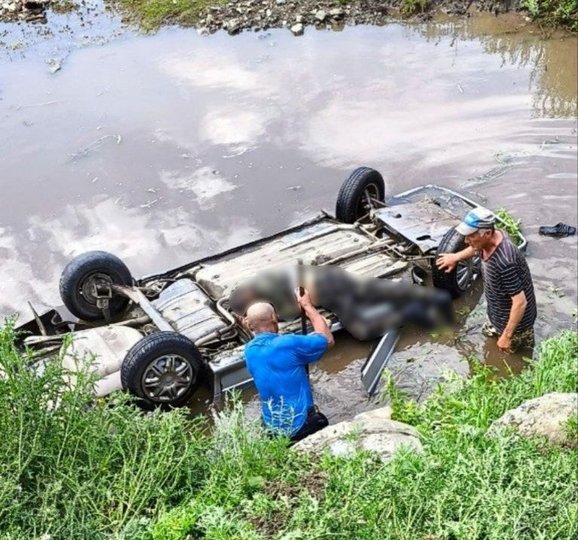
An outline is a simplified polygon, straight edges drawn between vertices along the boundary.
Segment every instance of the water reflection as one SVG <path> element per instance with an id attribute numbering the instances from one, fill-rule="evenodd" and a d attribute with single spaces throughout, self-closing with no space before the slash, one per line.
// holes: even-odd
<path id="1" fill-rule="evenodd" d="M 199 206 L 203 210 L 207 210 L 213 208 L 216 203 L 215 198 L 221 194 L 235 190 L 237 187 L 234 183 L 222 177 L 218 171 L 206 166 L 198 169 L 192 174 L 185 176 L 181 176 L 179 172 L 175 172 L 165 171 L 161 173 L 161 181 L 172 189 L 176 189 L 182 192 L 187 191 L 191 191 L 194 195 Z"/>
<path id="2" fill-rule="evenodd" d="M 4 315 L 28 312 L 25 303 L 29 300 L 42 308 L 59 305 L 58 284 L 61 270 L 69 259 L 87 250 L 106 250 L 121 256 L 136 277 L 147 273 L 164 271 L 182 261 L 189 261 L 209 251 L 225 250 L 240 244 L 248 238 L 256 238 L 260 233 L 248 221 L 221 216 L 216 228 L 206 229 L 191 222 L 190 215 L 183 207 L 176 207 L 165 213 L 153 213 L 146 209 L 130 207 L 123 208 L 119 201 L 104 197 L 97 197 L 88 204 L 69 205 L 62 209 L 57 217 L 29 216 L 24 231 L 11 228 L 0 228 L 0 311 Z M 204 192 L 205 199 L 210 199 L 211 195 Z"/>
<path id="3" fill-rule="evenodd" d="M 456 51 L 456 57 L 460 54 L 459 49 L 468 47 L 470 42 L 474 40 L 480 42 L 486 54 L 497 55 L 502 59 L 502 65 L 530 69 L 529 85 L 532 93 L 534 115 L 554 118 L 576 116 L 578 112 L 578 61 L 576 36 L 563 32 L 543 31 L 531 25 L 526 25 L 514 16 L 498 17 L 483 13 L 466 20 L 460 19 L 437 25 L 421 25 L 418 30 L 427 40 L 439 43 L 441 37 L 452 38 L 451 45 Z"/>
<path id="4" fill-rule="evenodd" d="M 135 276 L 156 273 L 264 236 L 313 216 L 320 208 L 333 209 L 340 183 L 354 166 L 371 165 L 384 173 L 388 194 L 433 181 L 458 189 L 480 192 L 490 207 L 505 206 L 522 221 L 530 243 L 529 263 L 534 276 L 540 310 L 536 333 L 540 338 L 569 325 L 576 300 L 576 238 L 559 241 L 537 236 L 537 226 L 561 221 L 577 222 L 576 133 L 574 120 L 542 117 L 572 114 L 576 88 L 576 39 L 546 41 L 530 33 L 506 34 L 483 19 L 431 25 L 346 28 L 341 34 L 311 30 L 297 40 L 287 30 L 231 37 L 220 33 L 204 39 L 189 30 L 168 29 L 152 37 L 137 37 L 72 53 L 56 75 L 46 71 L 47 46 L 36 55 L 0 62 L 2 81 L 0 105 L 0 154 L 3 166 L 0 187 L 0 316 L 18 311 L 27 313 L 26 300 L 45 306 L 58 304 L 58 278 L 69 257 L 89 249 L 111 250 L 124 259 Z M 319 401 L 334 421 L 369 407 L 359 380 L 359 369 L 369 347 L 346 339 L 312 372 Z M 479 358 L 493 365 L 504 366 L 499 354 L 473 328 L 463 341 Z M 432 336 L 411 334 L 399 349 L 433 340 Z M 552 293 L 557 286 L 564 296 Z"/>
<path id="5" fill-rule="evenodd" d="M 29 297 L 52 302 L 60 270 L 71 255 L 87 249 L 109 249 L 125 259 L 136 275 L 160 271 L 281 229 L 334 204 L 336 193 L 348 170 L 366 163 L 384 172 L 389 193 L 431 181 L 483 191 L 498 207 L 506 201 L 520 217 L 534 219 L 536 197 L 548 216 L 575 206 L 575 134 L 569 134 L 573 122 L 532 119 L 536 67 L 539 47 L 563 51 L 566 42 L 545 42 L 536 36 L 479 36 L 473 23 L 348 28 L 341 34 L 311 31 L 298 40 L 287 31 L 203 38 L 185 30 L 166 30 L 153 37 L 141 37 L 75 52 L 56 75 L 47 74 L 43 62 L 31 59 L 2 63 L 0 152 L 3 163 L 0 205 L 0 253 L 1 313 L 21 309 Z M 569 93 L 575 87 L 560 76 L 559 83 Z M 498 163 L 508 165 L 490 176 Z M 542 179 L 556 179 L 546 188 Z M 516 38 L 523 52 L 515 53 Z"/>

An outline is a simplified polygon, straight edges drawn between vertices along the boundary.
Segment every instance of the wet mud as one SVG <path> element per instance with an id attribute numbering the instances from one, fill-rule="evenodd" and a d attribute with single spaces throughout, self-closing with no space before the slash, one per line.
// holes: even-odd
<path id="1" fill-rule="evenodd" d="M 58 303 L 59 273 L 71 256 L 90 249 L 104 249 L 118 254 L 137 276 L 159 272 L 278 231 L 316 214 L 321 207 L 332 211 L 340 184 L 352 169 L 364 164 L 382 171 L 391 194 L 425 183 L 439 183 L 469 194 L 492 208 L 505 207 L 522 222 L 529 244 L 528 258 L 539 300 L 538 340 L 572 324 L 576 308 L 577 238 L 553 239 L 538 235 L 538 226 L 577 222 L 576 38 L 560 34 L 547 39 L 526 29 L 516 33 L 492 16 L 415 25 L 389 24 L 383 27 L 349 26 L 342 32 L 311 32 L 296 40 L 288 31 L 245 33 L 232 37 L 222 32 L 204 38 L 182 29 L 167 29 L 154 36 L 129 35 L 100 47 L 48 36 L 31 48 L 14 49 L 0 58 L 0 152 L 3 168 L 0 203 L 0 316 L 30 316 L 26 302 L 30 299 L 39 310 Z M 457 305 L 461 320 L 451 336 L 406 330 L 398 347 L 404 374 L 429 361 L 438 374 L 446 358 L 461 372 L 464 358 L 471 354 L 505 373 L 523 368 L 521 357 L 506 357 L 481 335 L 474 314 L 483 319 L 479 290 Z M 360 367 L 371 346 L 340 335 L 338 346 L 311 371 L 318 402 L 334 422 L 370 407 L 359 380 Z M 60 70 L 52 70 L 48 61 L 60 50 L 65 56 Z M 250 410 L 259 410 L 253 394 L 247 393 Z M 114 17 L 107 24 L 122 26 Z"/>

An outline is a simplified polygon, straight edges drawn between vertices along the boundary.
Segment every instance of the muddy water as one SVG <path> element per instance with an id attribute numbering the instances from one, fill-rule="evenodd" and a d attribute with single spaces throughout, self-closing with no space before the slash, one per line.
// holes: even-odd
<path id="1" fill-rule="evenodd" d="M 0 315 L 27 313 L 27 299 L 40 308 L 58 303 L 57 283 L 61 269 L 70 257 L 88 249 L 105 249 L 121 255 L 136 276 L 160 271 L 271 233 L 315 214 L 319 208 L 332 209 L 339 185 L 353 167 L 367 164 L 383 172 L 390 193 L 433 181 L 469 193 L 493 207 L 504 206 L 521 219 L 530 242 L 529 257 L 541 308 L 536 330 L 540 338 L 571 324 L 576 306 L 577 238 L 555 240 L 538 236 L 539 224 L 577 223 L 576 38 L 556 35 L 548 39 L 524 29 L 512 33 L 515 22 L 489 17 L 416 26 L 354 27 L 339 33 L 309 31 L 298 40 L 286 31 L 201 37 L 189 30 L 169 29 L 149 37 L 124 33 L 122 39 L 110 39 L 120 27 L 115 17 L 107 16 L 105 46 L 78 46 L 82 30 L 65 38 L 45 36 L 35 45 L 4 50 L 0 62 Z M 370 346 L 344 338 L 312 373 L 319 401 L 334 421 L 368 407 L 359 380 L 359 367 Z M 447 346 L 463 355 L 473 353 L 505 372 L 522 368 L 521 359 L 506 360 L 479 335 L 479 325 L 467 312 L 480 312 L 478 290 L 461 308 L 462 322 L 452 338 L 407 331 L 400 345 L 411 363 L 419 343 L 428 343 L 427 356 L 437 362 L 447 356 Z M 51 74 L 53 51 L 61 51 L 61 69 Z M 0 27 L 9 42 L 17 30 Z"/>

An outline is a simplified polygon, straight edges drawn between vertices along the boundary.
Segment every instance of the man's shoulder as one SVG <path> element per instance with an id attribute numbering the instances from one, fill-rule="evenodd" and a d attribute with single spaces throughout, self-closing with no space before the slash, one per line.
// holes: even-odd
<path id="1" fill-rule="evenodd" d="M 278 348 L 290 345 L 294 343 L 295 334 L 262 333 L 255 335 L 253 339 L 246 343 L 245 349 L 270 348 Z"/>
<path id="2" fill-rule="evenodd" d="M 288 343 L 292 344 L 294 343 L 298 344 L 305 343 L 314 343 L 322 341 L 327 343 L 327 338 L 323 334 L 319 333 L 312 333 L 308 334 L 285 334 L 280 336 L 283 340 L 284 343 Z"/>
<path id="3" fill-rule="evenodd" d="M 246 343 L 246 347 L 253 346 L 263 345 L 275 340 L 275 339 L 281 335 L 270 332 L 263 333 L 259 333 L 255 334 L 251 340 Z"/>
<path id="4" fill-rule="evenodd" d="M 313 333 L 305 335 L 289 333 L 290 334 L 277 334 L 270 333 L 266 334 L 258 334 L 244 346 L 248 349 L 259 347 L 289 347 L 307 345 L 324 344 L 326 345 L 328 340 L 323 334 L 317 333 Z"/>
<path id="5" fill-rule="evenodd" d="M 521 254 L 518 248 L 506 233 L 503 233 L 503 239 L 498 246 L 494 253 L 494 255 L 491 259 L 492 263 L 499 268 L 503 268 L 513 266 L 519 264 L 519 261 Z"/>

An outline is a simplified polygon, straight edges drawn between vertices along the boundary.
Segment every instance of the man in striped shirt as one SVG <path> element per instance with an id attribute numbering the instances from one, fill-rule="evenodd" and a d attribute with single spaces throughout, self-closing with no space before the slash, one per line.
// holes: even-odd
<path id="1" fill-rule="evenodd" d="M 533 328 L 537 313 L 536 303 L 531 275 L 526 261 L 522 254 L 505 233 L 494 228 L 496 221 L 494 214 L 487 210 L 476 208 L 466 215 L 463 222 L 458 225 L 456 230 L 465 237 L 467 248 L 455 254 L 442 254 L 437 260 L 437 266 L 447 272 L 453 271 L 458 263 L 479 254 L 482 261 L 482 272 L 487 303 L 488 321 L 484 326 L 483 331 L 486 335 L 498 337 L 497 347 L 504 352 L 512 352 L 520 348 L 533 347 L 534 337 Z"/>

